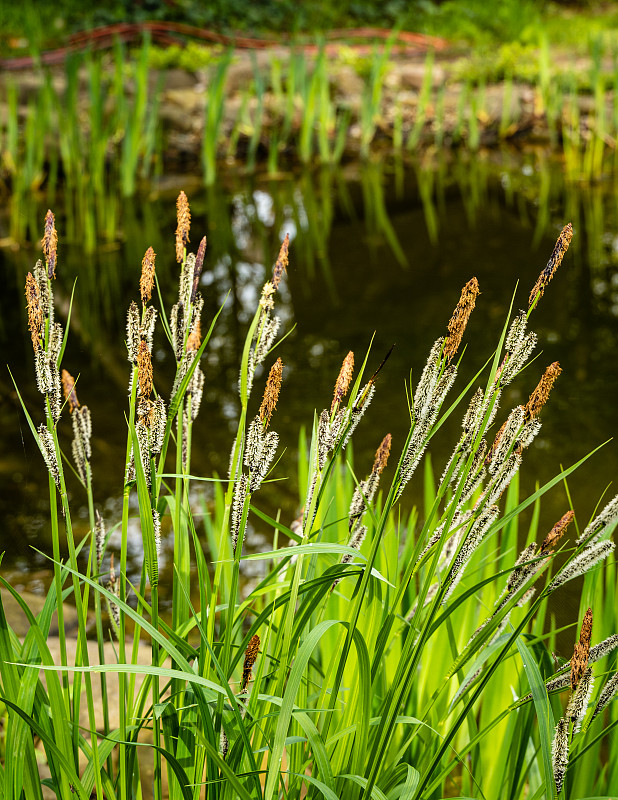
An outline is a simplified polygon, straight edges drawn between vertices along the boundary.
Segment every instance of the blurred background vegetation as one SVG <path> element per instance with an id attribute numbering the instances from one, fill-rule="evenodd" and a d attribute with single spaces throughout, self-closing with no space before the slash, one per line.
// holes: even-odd
<path id="1" fill-rule="evenodd" d="M 546 36 L 552 43 L 582 45 L 586 37 L 603 31 L 610 32 L 618 29 L 618 10 L 614 2 L 544 2 L 540 0 L 406 0 L 343 0 L 334 4 L 324 0 L 309 0 L 299 3 L 292 0 L 214 0 L 206 3 L 201 0 L 104 0 L 90 6 L 78 0 L 64 0 L 52 3 L 29 0 L 19 4 L 3 3 L 0 9 L 1 44 L 3 52 L 32 48 L 39 50 L 58 45 L 66 35 L 103 25 L 150 20 L 177 22 L 229 32 L 238 31 L 263 35 L 315 33 L 336 28 L 350 28 L 364 26 L 395 27 L 443 37 L 481 47 L 517 41 L 522 44 L 536 44 Z"/>

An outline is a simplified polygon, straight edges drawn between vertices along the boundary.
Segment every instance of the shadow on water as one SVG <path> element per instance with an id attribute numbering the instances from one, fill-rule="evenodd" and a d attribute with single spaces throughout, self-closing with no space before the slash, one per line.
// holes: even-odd
<path id="1" fill-rule="evenodd" d="M 357 435 L 355 461 L 362 473 L 386 431 L 401 443 L 408 427 L 404 386 L 411 368 L 417 377 L 433 341 L 442 334 L 462 285 L 476 274 L 482 293 L 470 324 L 460 386 L 490 357 L 519 279 L 515 308 L 525 303 L 531 285 L 546 262 L 561 225 L 572 220 L 576 234 L 567 258 L 534 317 L 542 354 L 502 399 L 503 412 L 526 399 L 545 365 L 558 359 L 565 371 L 544 415 L 543 431 L 527 455 L 522 482 L 527 492 L 613 435 L 617 421 L 618 366 L 615 357 L 618 340 L 618 221 L 614 185 L 567 182 L 559 166 L 533 150 L 516 159 L 512 154 L 451 155 L 449 162 L 429 157 L 411 168 L 396 162 L 378 162 L 269 178 L 228 175 L 222 183 L 203 190 L 192 178 L 167 179 L 128 201 L 112 193 L 87 197 L 66 191 L 53 203 L 60 240 L 57 295 L 60 316 L 65 318 L 75 280 L 76 296 L 64 365 L 79 377 L 79 396 L 91 408 L 93 420 L 93 467 L 95 495 L 111 528 L 118 522 L 126 431 L 125 420 L 128 367 L 124 342 L 125 313 L 131 299 L 136 298 L 141 258 L 150 244 L 157 253 L 157 274 L 165 309 L 174 302 L 177 269 L 174 256 L 175 197 L 183 187 L 191 201 L 193 248 L 205 232 L 209 248 L 203 275 L 204 321 L 226 303 L 205 358 L 206 388 L 194 446 L 194 473 L 225 475 L 238 410 L 236 384 L 244 334 L 285 232 L 291 234 L 291 261 L 278 308 L 286 331 L 297 326 L 278 351 L 286 367 L 277 428 L 287 449 L 269 492 L 269 510 L 288 522 L 298 513 L 294 458 L 299 425 L 311 426 L 314 410 L 328 405 L 342 357 L 352 348 L 360 360 L 375 333 L 368 367 L 374 369 L 394 342 L 397 346 L 380 378 L 375 404 Z M 45 474 L 6 371 L 0 379 L 2 458 L 0 549 L 7 549 L 3 566 L 14 572 L 13 582 L 35 589 L 49 576 L 47 563 L 29 547 L 50 550 Z M 24 276 L 38 258 L 37 241 L 49 198 L 42 194 L 15 196 L 0 219 L 4 243 L 14 215 L 23 215 L 26 242 L 0 251 L 4 281 L 0 333 L 6 360 L 35 418 L 40 415 L 23 296 Z M 618 450 L 611 443 L 576 475 L 570 488 L 583 524 L 618 468 Z M 154 350 L 155 380 L 168 395 L 175 365 L 161 331 Z M 565 511 L 567 500 L 563 489 L 552 492 L 543 506 L 542 524 L 550 526 Z M 436 470 L 441 470 L 458 430 L 455 413 L 432 457 Z M 132 569 L 141 565 L 140 535 L 135 531 Z M 60 425 L 61 442 L 69 451 L 69 425 Z M 410 489 L 408 503 L 422 500 L 419 483 Z M 88 530 L 85 497 L 80 535 Z M 167 550 L 167 571 L 171 571 L 171 551 Z"/>

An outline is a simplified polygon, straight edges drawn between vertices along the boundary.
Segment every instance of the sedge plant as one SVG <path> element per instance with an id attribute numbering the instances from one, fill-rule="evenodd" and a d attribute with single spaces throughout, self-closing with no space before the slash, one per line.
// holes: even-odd
<path id="1" fill-rule="evenodd" d="M 409 431 L 403 443 L 376 429 L 374 463 L 354 465 L 350 444 L 359 425 L 365 426 L 387 357 L 376 367 L 369 352 L 358 368 L 353 351 L 345 356 L 331 396 L 298 437 L 298 508 L 294 519 L 264 513 L 260 499 L 264 484 L 284 475 L 276 423 L 286 384 L 286 343 L 276 311 L 278 290 L 289 261 L 289 239 L 284 239 L 270 279 L 265 282 L 242 349 L 238 386 L 238 422 L 226 478 L 214 480 L 214 501 L 195 506 L 191 489 L 203 476 L 192 475 L 192 445 L 205 378 L 199 364 L 217 320 L 202 326 L 201 273 L 206 257 L 206 237 L 189 253 L 191 216 L 184 192 L 177 202 L 176 254 L 179 267 L 178 300 L 168 312 L 154 307 L 155 255 L 150 247 L 143 258 L 138 302 L 130 303 L 127 320 L 128 386 L 126 455 L 119 546 L 111 545 L 98 510 L 90 444 L 92 419 L 78 398 L 89 391 L 61 367 L 66 335 L 54 319 L 53 284 L 57 260 L 57 236 L 51 211 L 46 219 L 43 261 L 27 277 L 28 316 L 44 419 L 39 425 L 23 407 L 48 470 L 54 580 L 36 617 L 13 588 L 0 577 L 0 698 L 7 710 L 5 755 L 0 771 L 2 797 L 41 798 L 44 784 L 59 798 L 181 798 L 187 800 L 302 798 L 541 798 L 606 796 L 616 772 L 606 756 L 615 751 L 618 640 L 612 532 L 618 519 L 618 497 L 592 512 L 590 523 L 567 502 L 564 514 L 548 532 L 539 525 L 542 495 L 569 478 L 586 456 L 528 495 L 520 498 L 519 474 L 561 370 L 557 362 L 546 367 L 527 402 L 503 412 L 499 399 L 528 363 L 538 341 L 529 324 L 572 239 L 572 226 L 566 226 L 527 300 L 527 307 L 507 319 L 495 351 L 470 382 L 452 394 L 460 367 L 462 341 L 480 291 L 475 277 L 464 286 L 444 334 L 435 341 L 417 384 L 408 387 Z M 584 577 L 580 633 L 572 658 L 551 659 L 555 636 L 548 608 L 571 580 Z M 88 499 L 90 532 L 82 542 L 75 541 L 65 471 L 73 467 Z M 172 615 L 162 618 L 159 608 L 159 558 L 162 536 L 174 537 Z M 461 432 L 438 478 L 425 454 L 450 416 L 462 418 Z M 162 391 L 151 356 L 158 321 L 173 352 L 177 371 L 170 393 Z M 138 583 L 127 576 L 129 529 L 136 514 L 142 538 L 143 566 Z M 23 640 L 9 627 L 1 598 L 13 594 L 30 625 Z M 79 621 L 76 648 L 70 648 L 63 625 L 64 603 L 75 604 Z M 271 549 L 257 553 L 247 545 L 248 530 L 272 531 Z M 72 459 L 61 452 L 57 431 L 69 416 L 74 429 Z M 423 480 L 424 509 L 409 509 L 405 499 L 411 481 Z M 265 562 L 260 582 L 246 587 L 242 567 L 248 560 Z M 48 644 L 51 615 L 58 613 L 61 655 L 55 660 Z M 88 647 L 88 609 L 94 611 L 96 648 Z M 94 706 L 95 677 L 100 687 L 103 707 Z M 527 532 L 520 523 L 526 509 L 533 511 Z"/>

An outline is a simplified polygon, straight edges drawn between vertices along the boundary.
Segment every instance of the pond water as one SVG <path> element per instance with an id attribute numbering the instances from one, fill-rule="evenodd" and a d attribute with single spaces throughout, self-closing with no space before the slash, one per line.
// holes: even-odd
<path id="1" fill-rule="evenodd" d="M 443 333 L 462 286 L 475 274 L 482 289 L 464 341 L 468 344 L 457 385 L 461 388 L 492 354 L 519 280 L 514 308 L 526 305 L 529 290 L 546 263 L 562 225 L 571 220 L 576 233 L 566 258 L 530 321 L 539 335 L 541 356 L 512 384 L 502 402 L 502 415 L 527 398 L 547 364 L 558 359 L 564 371 L 542 416 L 543 430 L 525 456 L 521 476 L 522 490 L 529 492 L 615 434 L 618 421 L 618 221 L 615 186 L 565 184 L 559 167 L 531 153 L 518 157 L 489 156 L 459 157 L 426 166 L 380 163 L 271 178 L 230 175 L 216 189 L 202 190 L 192 176 L 169 177 L 129 201 L 110 195 L 85 208 L 77 198 L 57 197 L 52 205 L 60 238 L 56 293 L 62 319 L 76 278 L 76 297 L 64 367 L 79 377 L 78 397 L 92 409 L 94 497 L 110 528 L 119 522 L 125 445 L 128 367 L 124 338 L 126 308 L 137 297 L 141 258 L 149 245 L 157 252 L 157 273 L 166 309 L 175 301 L 177 269 L 174 257 L 175 195 L 184 187 L 191 204 L 193 250 L 205 233 L 209 242 L 201 288 L 205 298 L 203 325 L 226 303 L 204 360 L 207 387 L 194 435 L 192 472 L 200 475 L 225 474 L 238 411 L 236 385 L 243 340 L 263 283 L 269 277 L 283 234 L 290 233 L 290 266 L 276 303 L 286 331 L 297 326 L 277 351 L 285 366 L 283 389 L 273 424 L 287 449 L 277 469 L 280 480 L 261 493 L 264 508 L 289 523 L 298 513 L 295 452 L 300 424 L 311 426 L 313 412 L 328 405 L 342 358 L 352 349 L 360 363 L 373 337 L 368 368 L 373 371 L 394 342 L 396 346 L 380 378 L 374 402 L 355 436 L 355 464 L 359 474 L 369 470 L 378 442 L 390 431 L 397 453 L 408 427 L 405 385 L 411 373 L 416 382 L 433 341 Z M 23 590 L 44 591 L 52 574 L 43 553 L 51 552 L 46 475 L 6 369 L 0 373 L 0 550 L 4 550 L 3 574 Z M 25 272 L 33 267 L 49 197 L 14 198 L 0 218 L 2 292 L 0 326 L 4 357 L 35 421 L 42 419 L 40 396 L 36 390 L 23 293 Z M 587 522 L 604 490 L 618 473 L 618 445 L 611 441 L 571 478 L 569 486 L 581 526 Z M 154 348 L 155 384 L 168 397 L 175 363 L 160 326 Z M 430 456 L 439 475 L 458 435 L 459 413 L 443 429 Z M 564 487 L 556 487 L 543 501 L 541 528 L 549 529 L 568 507 Z M 81 535 L 87 531 L 86 495 L 76 481 L 69 483 Z M 403 497 L 408 506 L 422 501 L 420 472 Z M 9 235 L 17 218 L 30 241 L 14 248 Z M 131 565 L 133 575 L 141 566 L 140 538 L 135 526 Z M 60 427 L 61 443 L 70 451 L 70 426 L 66 415 Z M 163 544 L 168 580 L 171 574 L 171 544 Z"/>

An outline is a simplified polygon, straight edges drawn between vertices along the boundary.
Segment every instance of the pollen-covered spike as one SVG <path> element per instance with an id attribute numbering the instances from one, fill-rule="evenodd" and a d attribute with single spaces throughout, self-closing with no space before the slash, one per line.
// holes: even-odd
<path id="1" fill-rule="evenodd" d="M 196 259 L 196 255 L 192 253 L 188 254 L 182 267 L 179 282 L 179 302 L 183 304 L 186 307 L 190 305 Z"/>
<path id="2" fill-rule="evenodd" d="M 154 329 L 155 327 L 157 316 L 157 309 L 153 306 L 148 306 L 144 311 L 142 323 L 139 331 L 140 337 L 144 339 L 147 343 L 149 350 L 152 354 Z"/>
<path id="3" fill-rule="evenodd" d="M 552 767 L 557 794 L 559 795 L 563 785 L 568 763 L 569 737 L 569 728 L 567 719 L 563 717 L 558 722 L 556 726 L 554 738 L 552 744 Z"/>
<path id="4" fill-rule="evenodd" d="M 55 422 L 59 421 L 62 404 L 62 392 L 60 374 L 56 361 L 52 360 L 49 365 L 51 378 L 51 388 L 48 394 L 48 397 L 51 411 Z"/>
<path id="5" fill-rule="evenodd" d="M 150 432 L 151 440 L 151 451 L 154 455 L 160 452 L 163 444 L 166 426 L 166 411 L 164 402 L 160 395 L 155 400 L 153 407 L 153 414 Z"/>
<path id="6" fill-rule="evenodd" d="M 139 454 L 141 461 L 147 486 L 151 488 L 151 474 L 150 451 L 148 428 L 143 421 L 139 420 L 136 424 L 135 429 L 139 447 Z"/>
<path id="7" fill-rule="evenodd" d="M 502 386 L 508 385 L 525 365 L 532 352 L 536 346 L 538 339 L 536 333 L 530 331 L 523 339 L 521 343 L 510 355 L 506 364 L 501 372 L 500 379 Z"/>
<path id="8" fill-rule="evenodd" d="M 545 372 L 534 391 L 531 394 L 525 409 L 526 420 L 529 420 L 539 415 L 543 407 L 547 401 L 554 383 L 562 371 L 559 362 L 554 362 L 547 367 Z"/>
<path id="9" fill-rule="evenodd" d="M 50 366 L 50 364 L 45 351 L 41 349 L 35 352 L 35 373 L 38 390 L 43 394 L 47 394 L 52 391 L 53 381 Z"/>
<path id="10" fill-rule="evenodd" d="M 88 406 L 84 405 L 75 411 L 72 418 L 75 438 L 81 441 L 84 454 L 88 461 L 91 457 L 91 446 L 90 442 L 92 433 L 91 416 Z"/>
<path id="11" fill-rule="evenodd" d="M 568 510 L 553 527 L 549 533 L 548 533 L 540 547 L 540 551 L 545 553 L 553 549 L 559 540 L 567 530 L 568 526 L 573 520 L 575 515 L 573 510 Z"/>
<path id="12" fill-rule="evenodd" d="M 119 587 L 116 578 L 116 574 L 114 564 L 114 555 L 113 552 L 110 556 L 110 562 L 109 581 L 106 587 L 110 593 L 119 598 Z M 119 634 L 120 618 L 120 611 L 118 605 L 114 602 L 106 598 L 109 613 L 116 636 Z"/>
<path id="13" fill-rule="evenodd" d="M 573 724 L 573 735 L 579 732 L 584 717 L 586 713 L 592 692 L 594 681 L 591 668 L 587 667 L 584 671 L 572 696 L 565 713 L 567 717 Z"/>
<path id="14" fill-rule="evenodd" d="M 289 249 L 289 234 L 286 233 L 285 237 L 282 243 L 279 254 L 273 272 L 272 283 L 276 291 L 280 282 L 282 276 L 284 272 L 287 272 L 287 268 L 289 261 L 288 251 Z"/>
<path id="15" fill-rule="evenodd" d="M 248 489 L 248 475 L 242 474 L 236 482 L 230 516 L 230 530 L 233 555 L 236 551 L 239 537 L 241 538 L 241 551 L 244 540 L 246 526 L 246 521 L 241 533 L 242 514 Z"/>
<path id="16" fill-rule="evenodd" d="M 181 361 L 183 356 L 185 325 L 185 308 L 184 303 L 180 302 L 173 307 L 172 312 L 173 318 L 172 322 L 175 322 L 175 326 L 171 329 L 174 331 L 173 338 L 174 348 L 177 362 Z"/>
<path id="17" fill-rule="evenodd" d="M 449 362 L 456 353 L 459 347 L 470 316 L 475 306 L 476 299 L 479 293 L 479 286 L 477 278 L 473 277 L 463 288 L 459 300 L 447 327 L 448 333 L 444 349 L 444 356 Z"/>
<path id="18" fill-rule="evenodd" d="M 58 489 L 61 490 L 59 472 L 59 468 L 55 446 L 54 439 L 52 435 L 45 425 L 41 424 L 38 429 L 38 441 L 40 449 L 49 472 L 53 479 Z"/>
<path id="19" fill-rule="evenodd" d="M 567 251 L 573 235 L 573 228 L 571 223 L 568 223 L 562 230 L 558 238 L 554 249 L 546 266 L 539 276 L 529 296 L 529 308 L 532 308 L 535 301 L 543 295 L 545 289 L 553 277 L 556 271 L 560 265 Z"/>
<path id="20" fill-rule="evenodd" d="M 491 474 L 495 474 L 503 465 L 513 447 L 517 437 L 524 424 L 525 411 L 523 406 L 516 406 L 511 412 L 505 423 L 498 432 L 486 460 Z"/>
<path id="21" fill-rule="evenodd" d="M 155 261 L 156 255 L 152 247 L 149 247 L 146 252 L 143 258 L 142 263 L 140 282 L 140 293 L 143 307 L 150 301 L 154 285 L 155 271 Z"/>
<path id="22" fill-rule="evenodd" d="M 98 510 L 95 511 L 95 541 L 96 547 L 97 571 L 101 569 L 101 564 L 103 559 L 106 535 L 105 523 Z"/>
<path id="23" fill-rule="evenodd" d="M 261 405 L 259 411 L 259 416 L 265 430 L 267 428 L 278 400 L 282 382 L 282 373 L 283 365 L 280 357 L 271 368 L 267 381 Z"/>
<path id="24" fill-rule="evenodd" d="M 616 495 L 593 520 L 586 528 L 576 542 L 578 546 L 587 540 L 589 545 L 597 541 L 603 529 L 608 525 L 614 522 L 618 517 L 618 495 Z"/>
<path id="25" fill-rule="evenodd" d="M 154 534 L 155 546 L 156 554 L 158 559 L 160 557 L 161 547 L 161 521 L 159 512 L 155 509 L 152 509 L 152 514 Z"/>
<path id="26" fill-rule="evenodd" d="M 178 263 L 182 263 L 186 246 L 189 241 L 189 235 L 191 218 L 190 209 L 187 197 L 184 191 L 181 191 L 178 196 L 176 205 L 177 209 L 176 249 L 176 258 Z"/>
<path id="27" fill-rule="evenodd" d="M 191 305 L 195 302 L 204 260 L 205 256 L 207 241 L 206 235 L 204 236 L 200 243 L 194 266 L 192 281 L 192 289 L 190 299 Z"/>
<path id="28" fill-rule="evenodd" d="M 255 350 L 255 363 L 260 365 L 270 350 L 278 332 L 281 322 L 280 318 L 276 316 L 271 319 L 267 315 L 267 320 L 264 325 L 260 338 Z"/>
<path id="29" fill-rule="evenodd" d="M 505 351 L 508 353 L 513 353 L 521 344 L 524 338 L 527 326 L 527 314 L 523 311 L 521 311 L 513 320 L 509 329 L 505 342 Z"/>
<path id="30" fill-rule="evenodd" d="M 140 318 L 138 306 L 133 300 L 129 307 L 127 315 L 127 337 L 126 342 L 128 354 L 128 359 L 134 366 L 137 362 L 138 349 L 140 342 Z"/>
<path id="31" fill-rule="evenodd" d="M 55 272 L 58 237 L 55 225 L 54 215 L 51 210 L 48 210 L 45 217 L 44 234 L 43 238 L 41 242 L 47 265 L 47 275 L 49 280 L 55 279 Z"/>
<path id="32" fill-rule="evenodd" d="M 606 541 L 592 543 L 584 549 L 581 553 L 577 555 L 562 568 L 556 575 L 549 586 L 547 591 L 551 592 L 569 581 L 586 573 L 603 560 L 608 557 L 615 547 L 614 541 Z"/>
<path id="33" fill-rule="evenodd" d="M 198 415 L 201 404 L 205 379 L 204 373 L 199 366 L 197 366 L 189 383 L 187 392 L 191 398 L 191 418 L 193 422 Z"/>
<path id="34" fill-rule="evenodd" d="M 512 594 L 524 583 L 526 579 L 536 571 L 538 567 L 538 563 L 533 561 L 535 557 L 537 549 L 536 542 L 532 542 L 521 552 L 507 581 L 506 590 L 508 594 Z"/>

